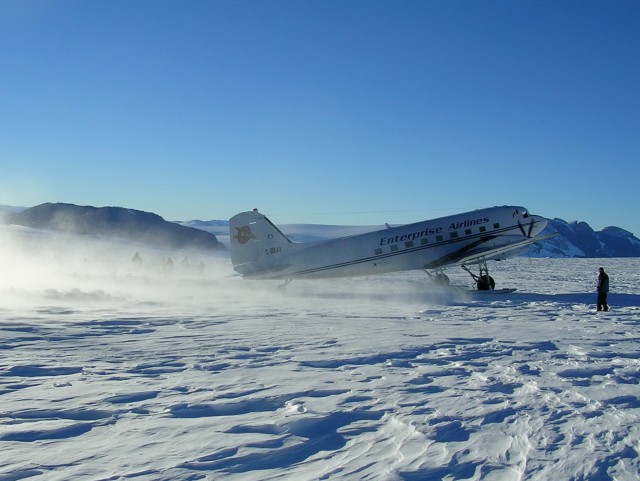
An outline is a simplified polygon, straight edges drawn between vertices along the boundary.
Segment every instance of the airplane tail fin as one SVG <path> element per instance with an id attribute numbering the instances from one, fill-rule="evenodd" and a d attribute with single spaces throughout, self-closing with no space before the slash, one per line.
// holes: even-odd
<path id="1" fill-rule="evenodd" d="M 236 215 L 230 219 L 230 250 L 232 263 L 235 271 L 245 276 L 250 276 L 258 277 L 281 270 L 288 267 L 287 259 L 287 253 L 292 243 L 268 218 L 254 209 L 253 211 L 245 212 Z"/>

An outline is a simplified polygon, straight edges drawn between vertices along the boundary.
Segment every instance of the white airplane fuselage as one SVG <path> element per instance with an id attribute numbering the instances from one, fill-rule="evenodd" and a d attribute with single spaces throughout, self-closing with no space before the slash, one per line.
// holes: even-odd
<path id="1" fill-rule="evenodd" d="M 434 269 L 475 257 L 482 257 L 486 253 L 487 258 L 504 258 L 509 256 L 495 253 L 535 237 L 547 225 L 543 217 L 529 215 L 527 210 L 518 206 L 503 206 L 483 209 L 346 237 L 310 243 L 293 243 L 283 234 L 263 215 L 256 211 L 242 213 L 230 219 L 231 251 L 234 269 L 246 278 L 275 279 L 346 277 L 363 276 L 415 269 Z"/>

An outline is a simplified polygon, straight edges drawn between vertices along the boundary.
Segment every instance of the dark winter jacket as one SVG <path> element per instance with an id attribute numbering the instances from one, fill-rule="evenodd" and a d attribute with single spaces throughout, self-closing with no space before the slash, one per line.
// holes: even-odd
<path id="1" fill-rule="evenodd" d="M 607 274 L 603 271 L 601 271 L 598 277 L 597 292 L 600 293 L 608 293 L 609 291 L 609 278 Z"/>

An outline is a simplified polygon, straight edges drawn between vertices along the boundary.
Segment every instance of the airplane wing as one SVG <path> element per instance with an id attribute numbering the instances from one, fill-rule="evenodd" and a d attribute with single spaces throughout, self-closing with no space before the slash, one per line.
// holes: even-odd
<path id="1" fill-rule="evenodd" d="M 456 251 L 434 260 L 424 266 L 424 269 L 434 269 L 459 262 L 459 261 L 467 256 L 471 251 L 475 252 L 479 246 L 495 238 L 495 236 L 486 236 L 471 244 L 469 244 Z"/>
<path id="2" fill-rule="evenodd" d="M 519 252 L 514 252 L 506 256 L 501 255 L 519 249 L 533 243 L 541 241 L 557 235 L 557 233 L 551 234 L 534 238 L 530 238 L 504 246 L 496 247 L 484 247 L 482 246 L 496 237 L 494 236 L 486 236 L 473 243 L 466 246 L 459 250 L 433 261 L 425 266 L 425 269 L 433 269 L 451 264 L 473 264 L 485 260 L 496 260 L 505 259 L 518 254 Z"/>
<path id="3" fill-rule="evenodd" d="M 473 264 L 485 260 L 502 260 L 519 254 L 518 250 L 522 251 L 522 248 L 534 243 L 556 236 L 558 233 L 553 233 L 547 235 L 531 238 L 505 246 L 495 248 L 483 249 L 481 248 L 470 251 L 457 260 L 456 263 L 465 264 Z M 506 253 L 510 253 L 510 255 L 502 256 Z"/>

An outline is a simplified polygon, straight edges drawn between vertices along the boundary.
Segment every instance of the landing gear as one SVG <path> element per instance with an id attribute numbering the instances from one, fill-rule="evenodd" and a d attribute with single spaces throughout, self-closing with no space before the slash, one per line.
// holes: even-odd
<path id="1" fill-rule="evenodd" d="M 475 283 L 476 290 L 482 292 L 490 292 L 493 294 L 508 294 L 517 290 L 514 288 L 506 288 L 495 290 L 495 280 L 490 276 L 486 258 L 482 258 L 477 261 L 479 273 L 477 274 L 473 272 L 465 265 L 460 266 L 471 275 Z M 449 286 L 449 278 L 444 273 L 442 269 L 435 269 L 435 272 L 429 272 L 429 270 L 425 269 L 426 272 L 434 283 L 440 286 Z"/>
<path id="2" fill-rule="evenodd" d="M 495 283 L 494 279 L 490 276 L 487 264 L 486 259 L 482 259 L 479 263 L 479 275 L 477 275 L 472 272 L 464 265 L 461 267 L 469 273 L 476 283 L 477 290 L 482 291 L 495 290 Z"/>
<path id="3" fill-rule="evenodd" d="M 494 290 L 495 288 L 495 283 L 494 279 L 490 276 L 486 275 L 483 275 L 478 278 L 476 282 L 476 286 L 478 290 Z"/>
<path id="4" fill-rule="evenodd" d="M 425 272 L 428 274 L 432 281 L 438 285 L 443 286 L 449 286 L 450 284 L 450 280 L 448 276 L 442 271 L 444 270 L 439 269 L 433 274 L 427 270 L 425 268 Z"/>

